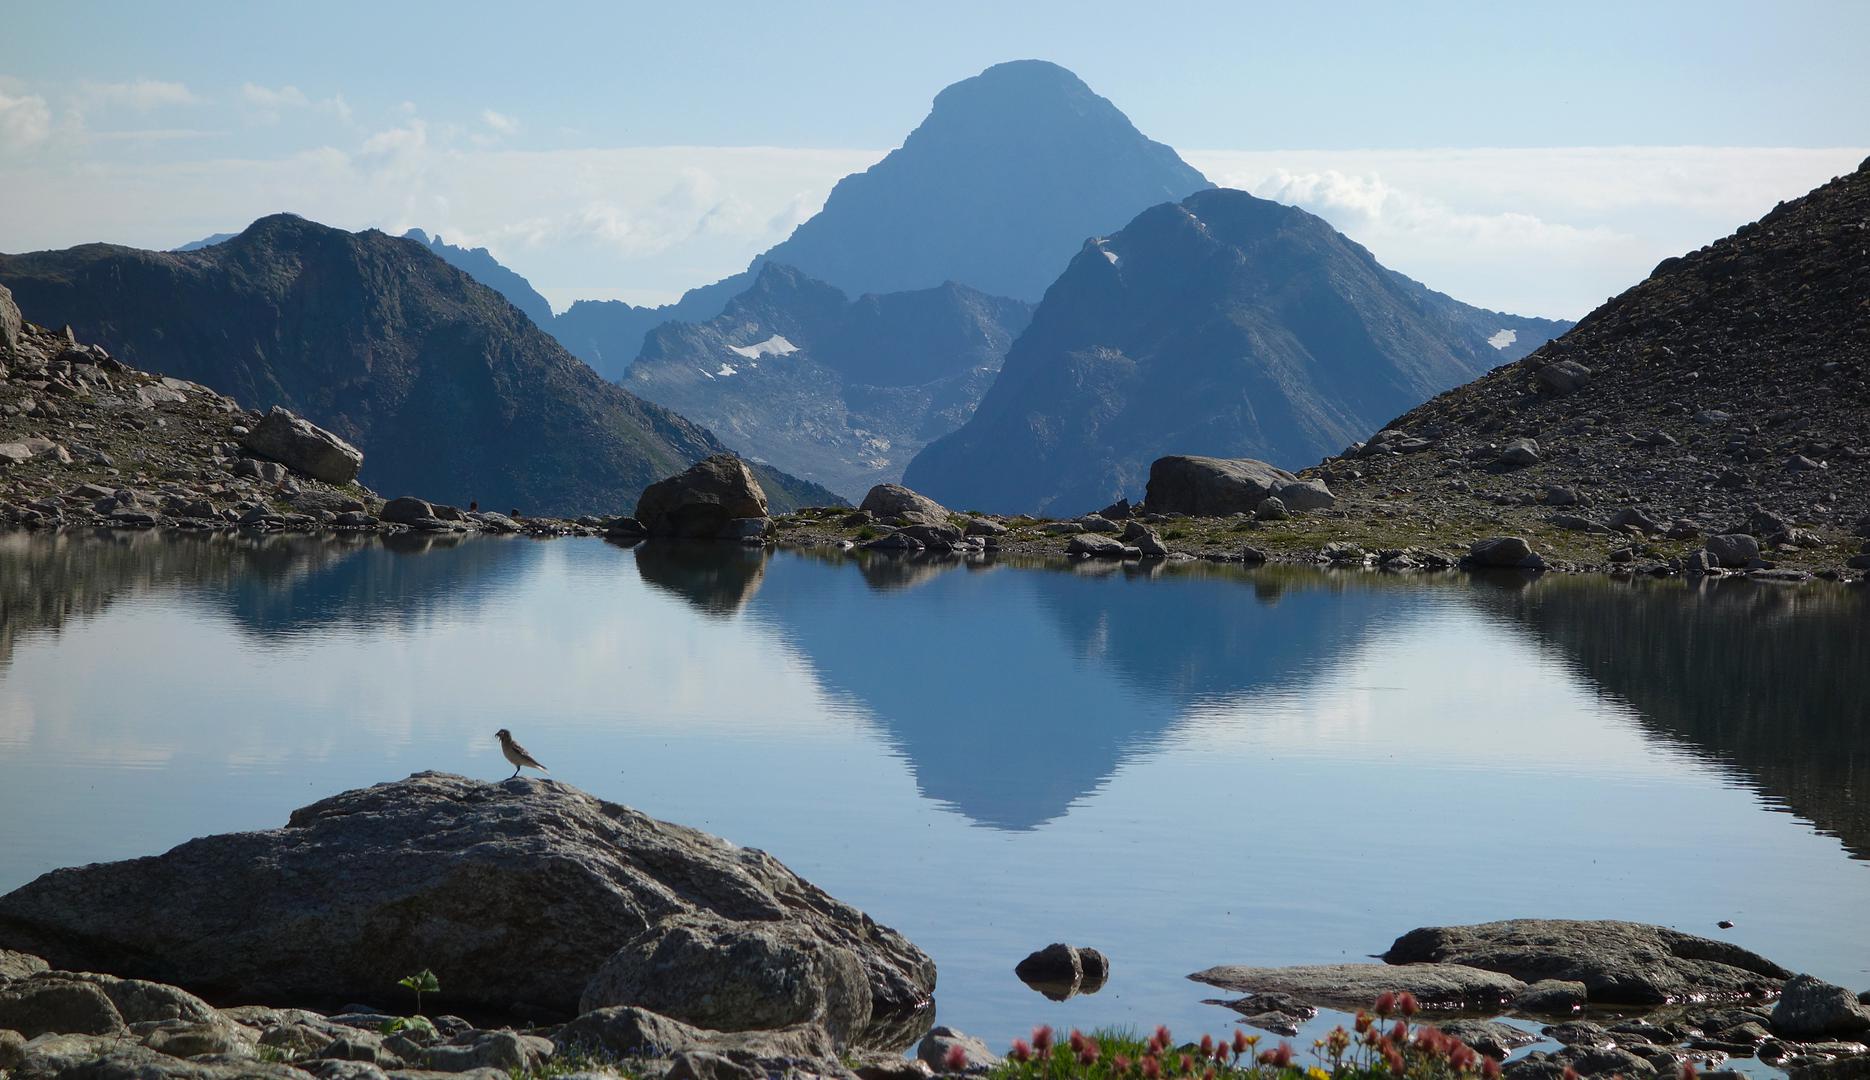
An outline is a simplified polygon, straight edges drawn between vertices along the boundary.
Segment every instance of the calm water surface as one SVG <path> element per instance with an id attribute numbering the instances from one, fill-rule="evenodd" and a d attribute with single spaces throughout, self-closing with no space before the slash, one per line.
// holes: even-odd
<path id="1" fill-rule="evenodd" d="M 1726 937 L 1853 989 L 1870 988 L 1870 638 L 1862 590 L 1336 575 L 1297 570 L 1018 568 L 578 541 L 473 540 L 447 548 L 315 540 L 64 536 L 0 540 L 0 892 L 62 865 L 148 854 L 201 834 L 281 825 L 291 809 L 337 791 L 433 768 L 498 779 L 508 772 L 490 733 L 506 725 L 566 783 L 770 851 L 804 876 L 904 932 L 938 961 L 940 1019 L 1002 1045 L 1037 1022 L 1226 1031 L 1230 1015 L 1184 974 L 1215 964 L 1329 962 L 1363 958 L 1413 926 L 1535 915 L 1640 919 Z M 1114 978 L 1101 993 L 1054 1004 L 1012 977 L 1016 960 L 1054 939 L 1097 946 L 1113 958 Z"/>

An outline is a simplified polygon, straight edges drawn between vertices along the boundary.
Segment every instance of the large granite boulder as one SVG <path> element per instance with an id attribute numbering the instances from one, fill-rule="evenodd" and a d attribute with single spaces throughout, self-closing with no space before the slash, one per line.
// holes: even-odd
<path id="1" fill-rule="evenodd" d="M 858 508 L 869 512 L 880 520 L 894 523 L 894 519 L 904 519 L 902 524 L 921 525 L 949 528 L 952 524 L 949 510 L 936 501 L 906 487 L 895 484 L 879 484 L 871 488 Z"/>
<path id="2" fill-rule="evenodd" d="M 708 457 L 684 472 L 649 485 L 639 498 L 635 516 L 650 536 L 708 539 L 724 537 L 736 519 L 765 518 L 769 514 L 766 495 L 750 468 L 741 459 L 728 453 Z"/>
<path id="3" fill-rule="evenodd" d="M 301 474 L 330 483 L 343 484 L 352 482 L 360 471 L 363 453 L 337 436 L 282 408 L 276 406 L 242 438 L 242 447 L 257 456 L 280 463 Z"/>
<path id="4" fill-rule="evenodd" d="M 1521 919 L 1464 926 L 1419 928 L 1399 937 L 1382 958 L 1391 965 L 1456 964 L 1504 973 L 1528 982 L 1554 979 L 1583 982 L 1592 1004 L 1655 1004 L 1690 1001 L 1733 1000 L 1776 992 L 1791 972 L 1739 946 L 1652 925 L 1609 920 Z"/>
<path id="5" fill-rule="evenodd" d="M 727 947 L 739 935 L 767 932 L 797 945 L 797 953 L 855 957 L 878 1022 L 921 1008 L 935 985 L 934 963 L 906 939 L 798 877 L 770 856 L 603 801 L 554 781 L 520 778 L 494 784 L 441 773 L 419 773 L 401 781 L 343 793 L 295 811 L 284 828 L 198 838 L 159 856 L 53 871 L 0 898 L 0 946 L 33 952 L 60 968 L 103 971 L 172 983 L 204 996 L 301 1006 L 376 999 L 410 971 L 435 970 L 449 1010 L 506 1009 L 522 1004 L 575 1015 L 591 978 L 618 950 L 677 916 L 697 915 L 701 946 Z M 822 978 L 820 969 L 801 961 L 786 970 L 802 981 Z M 850 994 L 847 966 L 823 995 Z"/>
<path id="6" fill-rule="evenodd" d="M 1152 513 L 1179 513 L 1202 517 L 1224 516 L 1239 513 L 1254 513 L 1262 501 L 1270 496 L 1280 496 L 1290 486 L 1300 482 L 1294 474 L 1254 459 L 1228 459 L 1194 456 L 1170 456 L 1157 459 L 1151 465 L 1144 506 Z"/>
<path id="7" fill-rule="evenodd" d="M 871 1020 L 872 1004 L 867 974 L 857 954 L 800 924 L 768 921 L 732 921 L 705 914 L 686 914 L 663 920 L 619 948 L 586 984 L 578 1012 L 618 1006 L 639 1006 L 690 1024 L 720 1031 L 769 1030 L 805 1024 L 819 1024 L 841 1043 L 856 1040 Z"/>

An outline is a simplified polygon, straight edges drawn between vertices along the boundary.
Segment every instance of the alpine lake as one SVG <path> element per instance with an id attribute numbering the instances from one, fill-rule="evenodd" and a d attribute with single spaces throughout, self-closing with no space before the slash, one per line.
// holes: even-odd
<path id="1" fill-rule="evenodd" d="M 506 726 L 564 783 L 770 852 L 806 878 L 906 934 L 938 962 L 937 1019 L 1002 1047 L 1037 1024 L 1229 1033 L 1236 1017 L 1186 974 L 1219 963 L 1326 963 L 1365 959 L 1413 927 L 1531 916 L 1632 919 L 1722 938 L 1858 991 L 1870 978 L 1870 601 L 1862 588 L 1459 573 L 1398 575 L 1278 566 L 950 561 L 724 545 L 476 538 L 450 544 L 278 536 L 66 533 L 0 536 L 0 893 L 62 866 L 155 853 L 202 834 L 281 826 L 292 809 L 336 792 L 434 769 L 497 780 L 509 773 L 492 733 Z M 1028 952 L 1055 941 L 1099 948 L 1113 969 L 1102 990 L 1055 1002 L 1019 982 L 1012 968 Z M 1301 1047 L 1343 1016 L 1327 1012 L 1300 1032 Z"/>

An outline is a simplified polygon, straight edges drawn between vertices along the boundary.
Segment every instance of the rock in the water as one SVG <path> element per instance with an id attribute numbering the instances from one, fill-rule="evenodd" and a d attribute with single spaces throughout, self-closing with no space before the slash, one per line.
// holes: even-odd
<path id="1" fill-rule="evenodd" d="M 1054 943 L 1030 954 L 1016 965 L 1015 973 L 1021 980 L 1029 982 L 1075 982 L 1083 976 L 1084 972 L 1078 949 L 1063 943 Z"/>
<path id="2" fill-rule="evenodd" d="M 1151 466 L 1144 504 L 1151 513 L 1180 513 L 1203 517 L 1216 517 L 1239 513 L 1253 513 L 1264 499 L 1278 494 L 1284 501 L 1284 489 L 1300 482 L 1294 474 L 1254 459 L 1228 459 L 1194 456 L 1170 456 L 1157 459 Z"/>
<path id="3" fill-rule="evenodd" d="M 578 1012 L 616 1006 L 637 1006 L 701 1027 L 725 1031 L 779 1028 L 818 1023 L 840 1042 L 854 1042 L 871 1020 L 871 994 L 864 966 L 857 954 L 803 925 L 777 921 L 732 921 L 698 913 L 679 916 L 654 925 L 618 949 L 586 984 Z"/>
<path id="4" fill-rule="evenodd" d="M 494 784 L 446 774 L 420 773 L 398 782 L 343 793 L 294 812 L 285 828 L 199 838 L 159 856 L 53 871 L 0 898 L 0 945 L 28 950 L 65 969 L 113 971 L 174 984 L 211 996 L 302 1005 L 369 999 L 412 970 L 434 969 L 452 1007 L 506 1009 L 517 1001 L 574 1014 L 587 982 L 614 952 L 664 918 L 707 911 L 724 926 L 787 927 L 858 957 L 877 1014 L 917 1010 L 934 987 L 934 963 L 907 940 L 799 878 L 770 856 L 603 801 L 552 781 L 516 779 Z"/>
<path id="5" fill-rule="evenodd" d="M 880 520 L 904 519 L 905 524 L 921 524 L 947 527 L 951 524 L 949 511 L 939 503 L 899 484 L 880 484 L 870 488 L 859 508 L 869 512 Z"/>
<path id="6" fill-rule="evenodd" d="M 1657 926 L 1613 920 L 1520 919 L 1465 926 L 1420 928 L 1400 937 L 1382 957 L 1406 971 L 1424 964 L 1455 964 L 1495 971 L 1525 980 L 1558 979 L 1583 982 L 1593 1004 L 1646 1004 L 1717 999 L 1738 999 L 1775 991 L 1791 973 L 1761 956 L 1734 945 Z"/>
<path id="7" fill-rule="evenodd" d="M 1219 966 L 1195 973 L 1190 979 L 1225 989 L 1247 993 L 1275 992 L 1289 994 L 1305 1002 L 1348 1009 L 1367 1008 L 1381 993 L 1408 991 L 1428 1008 L 1493 1008 L 1510 1001 L 1525 988 L 1521 980 L 1495 971 L 1449 963 L 1400 965 L 1352 963 L 1282 967 Z"/>
<path id="8" fill-rule="evenodd" d="M 1553 979 L 1547 979 L 1534 982 L 1514 1000 L 1513 1007 L 1520 1012 L 1544 1015 L 1569 1014 L 1581 1008 L 1589 999 L 1588 989 L 1582 982 Z"/>
<path id="9" fill-rule="evenodd" d="M 734 519 L 768 517 L 767 497 L 751 470 L 740 458 L 725 453 L 708 457 L 682 473 L 649 485 L 639 499 L 635 515 L 650 536 L 706 539 L 721 538 Z"/>
<path id="10" fill-rule="evenodd" d="M 1002 1064 L 1002 1058 L 991 1051 L 984 1041 L 946 1026 L 936 1026 L 916 1046 L 916 1057 L 935 1073 L 953 1072 L 949 1065 L 950 1056 L 957 1047 L 964 1056 L 966 1072 L 985 1072 Z"/>
<path id="11" fill-rule="evenodd" d="M 1454 1019 L 1436 1024 L 1445 1034 L 1457 1038 L 1476 1051 L 1496 1059 L 1504 1059 L 1512 1050 L 1539 1041 L 1539 1035 L 1502 1022 L 1471 1019 Z"/>
<path id="12" fill-rule="evenodd" d="M 1714 564 L 1727 569 L 1743 568 L 1759 557 L 1760 551 L 1758 539 L 1743 533 L 1733 533 L 1707 536 L 1704 546 Z"/>
<path id="13" fill-rule="evenodd" d="M 362 452 L 336 436 L 285 409 L 276 406 L 241 439 L 242 446 L 255 455 L 278 462 L 299 473 L 334 484 L 348 484 L 356 478 L 363 459 Z"/>
<path id="14" fill-rule="evenodd" d="M 1799 974 L 1787 981 L 1771 1014 L 1772 1028 L 1781 1037 L 1796 1039 L 1810 1039 L 1838 1035 L 1854 1035 L 1870 1030 L 1870 1011 L 1848 989 L 1827 983 L 1807 974 Z"/>
<path id="15" fill-rule="evenodd" d="M 1243 1023 L 1282 1035 L 1296 1035 L 1300 1024 L 1316 1016 L 1317 1009 L 1290 994 L 1280 993 L 1257 993 L 1229 1001 L 1217 1002 L 1241 1014 Z"/>
<path id="16" fill-rule="evenodd" d="M 1468 563 L 1479 567 L 1536 569 L 1544 567 L 1544 560 L 1533 552 L 1525 539 L 1518 537 L 1495 537 L 1474 542 L 1470 547 Z"/>

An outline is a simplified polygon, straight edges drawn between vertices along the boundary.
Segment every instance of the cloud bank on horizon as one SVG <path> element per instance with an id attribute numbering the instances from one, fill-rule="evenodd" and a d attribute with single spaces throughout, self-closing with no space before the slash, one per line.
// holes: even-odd
<path id="1" fill-rule="evenodd" d="M 457 244 L 486 247 L 562 309 L 581 297 L 663 302 L 737 271 L 817 210 L 838 178 L 878 161 L 882 149 L 723 146 L 535 147 L 521 141 L 550 122 L 495 103 L 476 106 L 461 120 L 437 121 L 407 100 L 371 116 L 341 96 L 248 82 L 221 100 L 183 83 L 146 79 L 42 89 L 0 76 L 0 250 L 19 251 L 103 241 L 166 249 L 282 209 L 348 229 L 419 227 Z M 1574 318 L 1639 280 L 1662 258 L 1700 246 L 1859 163 L 1864 148 L 1637 147 L 1182 151 L 1184 157 L 1217 183 L 1311 210 L 1371 249 L 1381 261 L 1463 301 L 1514 313 Z M 204 113 L 213 125 L 267 130 L 271 153 L 216 154 L 223 132 L 198 125 Z"/>

